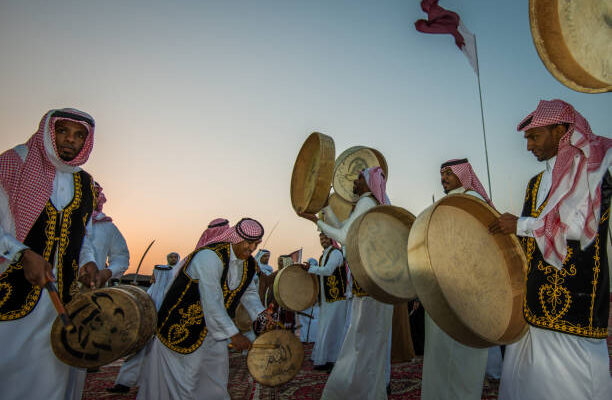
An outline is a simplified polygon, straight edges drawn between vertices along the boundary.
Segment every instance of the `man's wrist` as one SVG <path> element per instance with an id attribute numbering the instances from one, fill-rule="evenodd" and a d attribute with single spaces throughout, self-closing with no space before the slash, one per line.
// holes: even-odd
<path id="1" fill-rule="evenodd" d="M 26 251 L 30 249 L 27 247 L 25 247 L 16 252 L 12 260 L 12 264 L 14 264 L 21 263 L 21 262 Z"/>

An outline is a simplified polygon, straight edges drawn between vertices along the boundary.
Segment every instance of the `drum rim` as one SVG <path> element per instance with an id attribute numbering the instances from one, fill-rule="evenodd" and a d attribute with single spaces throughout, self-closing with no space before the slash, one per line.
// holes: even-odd
<path id="1" fill-rule="evenodd" d="M 561 22 L 559 18 L 557 0 L 529 0 L 529 15 L 532 38 L 538 54 L 548 71 L 559 81 L 564 85 L 576 91 L 588 93 L 603 93 L 612 91 L 612 84 L 602 81 L 583 68 L 574 58 L 571 52 L 565 43 L 561 29 Z M 550 52 L 548 48 L 554 44 L 555 47 L 562 49 L 563 57 Z M 589 84 L 579 80 L 583 77 L 588 77 Z M 542 28 L 543 24 L 548 28 Z M 570 70 L 574 71 L 573 75 Z"/>
<path id="2" fill-rule="evenodd" d="M 298 213 L 303 212 L 315 213 L 322 209 L 328 197 L 332 186 L 333 174 L 333 168 L 335 156 L 335 145 L 332 137 L 320 132 L 312 132 L 306 139 L 302 145 L 295 160 L 292 172 L 290 184 L 290 197 L 293 209 Z M 315 140 L 318 144 L 319 160 L 317 167 L 317 176 L 315 185 L 315 189 L 308 200 L 302 199 L 303 203 L 297 199 L 299 186 L 303 189 L 303 182 L 298 182 L 297 169 L 298 161 L 305 159 L 306 150 Z M 326 192 L 324 187 L 328 187 Z"/>
<path id="3" fill-rule="evenodd" d="M 442 198 L 419 214 L 413 225 L 408 242 L 408 253 L 411 276 L 420 301 L 433 321 L 452 338 L 464 344 L 472 347 L 481 348 L 502 344 L 510 344 L 520 339 L 526 330 L 526 321 L 524 320 L 522 306 L 525 291 L 524 280 L 524 274 L 526 270 L 526 259 L 521 245 L 516 235 L 505 235 L 507 240 L 520 260 L 521 266 L 520 280 L 522 284 L 519 291 L 513 286 L 513 298 L 510 323 L 498 340 L 484 337 L 471 329 L 461 318 L 450 304 L 439 285 L 432 267 L 428 244 L 429 240 L 428 232 L 431 219 L 436 209 L 441 205 L 445 205 L 449 202 L 453 202 L 460 198 L 482 206 L 496 218 L 500 215 L 495 209 L 473 196 L 464 194 L 451 194 Z"/>
<path id="4" fill-rule="evenodd" d="M 281 307 L 288 310 L 293 311 L 302 311 L 310 307 L 316 303 L 318 298 L 320 289 L 318 279 L 314 275 L 304 271 L 310 278 L 313 283 L 314 292 L 312 300 L 310 305 L 302 309 L 298 310 L 292 308 L 287 305 L 282 299 L 280 295 L 279 283 L 284 271 L 291 269 L 291 270 L 296 269 L 302 270 L 301 264 L 292 264 L 285 267 L 280 270 L 275 277 L 273 287 L 273 292 L 276 303 Z"/>
<path id="5" fill-rule="evenodd" d="M 411 281 L 411 293 L 410 297 L 404 298 L 396 296 L 386 292 L 381 288 L 366 274 L 362 264 L 358 242 L 360 226 L 363 220 L 366 216 L 376 212 L 380 212 L 388 215 L 392 212 L 397 213 L 411 219 L 413 224 L 416 218 L 412 213 L 402 207 L 391 205 L 379 205 L 368 210 L 353 221 L 349 230 L 346 241 L 347 242 L 346 255 L 347 261 L 352 274 L 362 288 L 366 291 L 368 295 L 381 302 L 392 304 L 404 303 L 416 297 L 416 290 L 409 272 L 408 276 Z M 408 237 L 409 237 L 413 225 L 410 226 Z M 408 270 L 410 270 L 408 259 Z"/>

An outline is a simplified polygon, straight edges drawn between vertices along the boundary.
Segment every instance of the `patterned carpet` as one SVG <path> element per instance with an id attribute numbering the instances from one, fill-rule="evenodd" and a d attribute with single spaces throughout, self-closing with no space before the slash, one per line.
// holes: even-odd
<path id="1" fill-rule="evenodd" d="M 293 399 L 299 400 L 312 399 L 320 399 L 328 374 L 324 372 L 313 370 L 313 363 L 309 360 L 312 349 L 312 344 L 305 344 L 305 361 L 302 369 L 292 381 L 275 388 L 264 387 L 253 382 L 246 367 L 246 357 L 236 353 L 230 353 L 230 377 L 229 390 L 232 400 L 270 400 Z M 388 400 L 405 400 L 420 399 L 420 384 L 422 365 L 422 359 L 417 359 L 411 362 L 392 364 L 391 394 Z M 121 365 L 122 361 L 117 361 L 101 368 L 99 372 L 88 374 L 82 400 L 94 400 L 98 399 L 115 400 L 122 400 L 135 399 L 137 391 L 134 387 L 129 393 L 121 395 L 108 393 L 105 389 L 113 385 L 116 376 Z M 482 399 L 497 399 L 497 383 L 493 383 L 488 387 L 484 388 Z"/>
<path id="2" fill-rule="evenodd" d="M 313 344 L 305 344 L 305 361 L 300 372 L 292 381 L 275 388 L 270 388 L 254 383 L 248 372 L 246 365 L 246 357 L 234 352 L 230 352 L 230 369 L 229 390 L 232 400 L 276 400 L 293 399 L 298 400 L 319 399 L 329 374 L 314 370 L 310 357 Z M 391 394 L 388 400 L 413 400 L 420 399 L 420 386 L 422 366 L 422 359 L 419 358 L 407 363 L 392 364 Z M 87 400 L 105 399 L 110 400 L 131 400 L 136 398 L 137 389 L 133 388 L 129 393 L 121 395 L 108 393 L 105 389 L 112 386 L 122 362 L 120 360 L 101 368 L 99 372 L 88 374 L 82 399 Z M 497 399 L 498 383 L 492 382 L 483 389 L 482 399 Z M 610 356 L 610 368 L 612 372 L 612 334 L 608 339 L 608 348 Z M 610 332 L 612 332 L 612 313 L 609 320 Z"/>

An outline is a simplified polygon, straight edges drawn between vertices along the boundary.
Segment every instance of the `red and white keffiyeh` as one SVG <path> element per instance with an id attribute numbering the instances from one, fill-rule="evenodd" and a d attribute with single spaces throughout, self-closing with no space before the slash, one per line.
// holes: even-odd
<path id="1" fill-rule="evenodd" d="M 95 122 L 91 116 L 79 110 L 68 108 L 48 111 L 41 120 L 37 131 L 25 144 L 28 150 L 25 162 L 14 149 L 8 150 L 0 155 L 0 184 L 8 196 L 9 204 L 13 218 L 16 239 L 22 242 L 37 219 L 51 196 L 56 169 L 69 172 L 76 172 L 79 166 L 86 162 L 93 148 Z M 65 161 L 60 158 L 56 148 L 54 123 L 59 120 L 69 120 L 82 124 L 89 133 L 79 154 L 72 161 Z"/>
<path id="2" fill-rule="evenodd" d="M 196 245 L 196 249 L 200 248 L 212 243 L 219 242 L 217 238 L 223 235 L 227 230 L 231 229 L 229 225 L 229 220 L 222 218 L 216 218 L 210 222 L 206 230 L 202 234 Z"/>
<path id="3" fill-rule="evenodd" d="M 243 218 L 234 226 L 228 229 L 221 235 L 217 238 L 219 242 L 228 242 L 234 244 L 247 240 L 252 242 L 261 240 L 264 234 L 264 227 L 257 221 L 250 218 Z"/>
<path id="4" fill-rule="evenodd" d="M 98 182 L 94 182 L 94 189 L 96 197 L 96 207 L 92 214 L 92 223 L 94 224 L 102 222 L 112 222 L 112 218 L 102 212 L 103 206 L 107 200 L 103 192 L 103 188 L 100 186 Z"/>
<path id="5" fill-rule="evenodd" d="M 601 202 L 601 181 L 612 164 L 612 139 L 594 135 L 586 119 L 569 104 L 561 100 L 556 99 L 551 101 L 541 100 L 537 108 L 520 122 L 517 127 L 517 131 L 525 131 L 532 128 L 561 124 L 569 124 L 567 132 L 560 140 L 556 159 L 552 174 L 552 181 L 547 203 L 536 222 L 534 236 L 545 260 L 560 269 L 566 256 L 567 247 L 566 238 L 568 229 L 567 220 L 584 200 L 586 190 L 587 214 L 580 241 L 582 249 L 586 248 L 596 237 L 599 223 Z"/>
<path id="6" fill-rule="evenodd" d="M 373 195 L 378 201 L 380 205 L 391 204 L 389 198 L 386 193 L 386 178 L 383 169 L 379 166 L 375 167 L 366 168 L 361 172 L 363 175 L 369 188 Z"/>
<path id="7" fill-rule="evenodd" d="M 440 173 L 448 167 L 456 175 L 464 189 L 474 191 L 481 195 L 490 206 L 494 207 L 492 202 L 488 196 L 484 187 L 474 171 L 467 158 L 463 159 L 453 159 L 446 162 L 441 165 Z"/>

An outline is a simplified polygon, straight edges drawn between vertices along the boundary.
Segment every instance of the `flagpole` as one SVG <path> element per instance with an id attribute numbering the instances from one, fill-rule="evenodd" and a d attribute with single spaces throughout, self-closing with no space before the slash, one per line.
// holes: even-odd
<path id="1" fill-rule="evenodd" d="M 489 161 L 485 127 L 483 106 L 481 86 L 479 70 L 479 65 L 478 56 L 476 35 L 474 33 L 474 44 L 476 60 L 477 72 L 477 77 L 480 103 L 481 117 L 483 136 L 485 153 L 487 172 L 489 195 L 492 201 L 493 197 L 491 186 L 491 183 Z"/>

